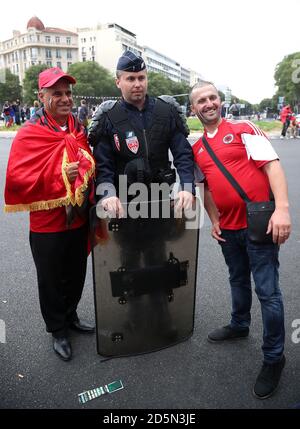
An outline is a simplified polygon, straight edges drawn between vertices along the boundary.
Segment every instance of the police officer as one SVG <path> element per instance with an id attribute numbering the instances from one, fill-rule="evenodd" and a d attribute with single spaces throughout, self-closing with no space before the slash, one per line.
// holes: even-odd
<path id="1" fill-rule="evenodd" d="M 97 163 L 97 175 L 96 184 L 106 184 L 105 198 L 101 200 L 102 208 L 122 216 L 124 210 L 118 197 L 118 176 L 126 174 L 129 182 L 160 183 L 165 183 L 171 184 L 175 182 L 175 172 L 171 169 L 168 154 L 168 148 L 172 152 L 174 164 L 180 179 L 181 190 L 178 194 L 177 207 L 190 208 L 193 200 L 194 184 L 194 167 L 192 149 L 187 139 L 188 131 L 175 105 L 171 103 L 172 97 L 165 99 L 155 98 L 147 96 L 147 88 L 148 84 L 146 66 L 144 60 L 130 51 L 125 51 L 118 61 L 116 73 L 116 85 L 120 89 L 122 96 L 121 100 L 103 102 L 94 117 L 89 132 L 89 142 L 94 148 L 94 153 Z"/>

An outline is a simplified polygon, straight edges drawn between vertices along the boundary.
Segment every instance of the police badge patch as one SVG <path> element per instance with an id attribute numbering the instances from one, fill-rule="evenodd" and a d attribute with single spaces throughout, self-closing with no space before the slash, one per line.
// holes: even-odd
<path id="1" fill-rule="evenodd" d="M 228 135 L 224 136 L 223 141 L 223 143 L 228 144 L 232 142 L 234 138 L 233 134 L 226 134 Z"/>
<path id="2" fill-rule="evenodd" d="M 133 131 L 130 131 L 126 132 L 126 143 L 128 148 L 131 152 L 135 154 L 138 152 L 139 146 L 139 142 Z"/>
<path id="3" fill-rule="evenodd" d="M 120 146 L 119 139 L 117 134 L 114 134 L 113 136 L 115 144 L 116 147 L 119 152 L 120 150 Z"/>

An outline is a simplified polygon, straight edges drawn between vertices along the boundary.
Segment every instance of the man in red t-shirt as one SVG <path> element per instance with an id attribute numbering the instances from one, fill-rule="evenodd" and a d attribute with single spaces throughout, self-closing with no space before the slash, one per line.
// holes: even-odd
<path id="1" fill-rule="evenodd" d="M 292 110 L 290 106 L 291 105 L 287 105 L 283 107 L 280 113 L 280 119 L 283 125 L 283 126 L 280 138 L 282 139 L 286 137 L 286 133 L 290 125 L 290 121 L 292 114 Z"/>
<path id="2" fill-rule="evenodd" d="M 204 176 L 205 193 L 204 198 L 204 205 L 212 223 L 212 235 L 221 246 L 224 257 L 229 270 L 232 300 L 231 323 L 208 334 L 208 341 L 213 342 L 244 338 L 248 337 L 251 318 L 250 312 L 252 299 L 251 284 L 251 272 L 255 282 L 255 290 L 260 301 L 264 330 L 263 343 L 264 363 L 254 385 L 254 395 L 263 400 L 273 394 L 278 384 L 285 363 L 284 350 L 284 318 L 282 298 L 278 280 L 278 257 L 279 245 L 284 243 L 289 236 L 291 227 L 289 212 L 286 179 L 277 155 L 263 132 L 249 121 L 237 121 L 221 118 L 221 101 L 217 90 L 211 82 L 200 82 L 193 87 L 190 94 L 191 108 L 205 127 L 204 134 L 213 151 L 252 201 L 265 201 L 269 199 L 270 187 L 273 193 L 276 207 L 268 225 L 267 234 L 272 234 L 273 242 L 269 244 L 259 244 L 251 242 L 247 233 L 246 208 L 243 200 L 217 166 L 207 151 L 201 138 L 193 147 L 194 157 Z"/>
<path id="3" fill-rule="evenodd" d="M 26 210 L 30 212 L 30 245 L 37 271 L 40 304 L 47 331 L 52 333 L 54 350 L 62 360 L 67 361 L 72 357 L 71 345 L 68 339 L 68 329 L 71 328 L 84 333 L 94 332 L 94 326 L 78 318 L 77 306 L 81 297 L 86 275 L 88 238 L 88 216 L 89 196 L 93 194 L 93 180 L 95 165 L 87 140 L 85 131 L 71 111 L 73 105 L 71 84 L 75 84 L 76 80 L 57 67 L 43 71 L 39 76 L 39 97 L 44 107 L 36 112 L 34 117 L 24 124 L 13 141 L 7 168 L 5 192 L 5 211 L 13 212 Z"/>

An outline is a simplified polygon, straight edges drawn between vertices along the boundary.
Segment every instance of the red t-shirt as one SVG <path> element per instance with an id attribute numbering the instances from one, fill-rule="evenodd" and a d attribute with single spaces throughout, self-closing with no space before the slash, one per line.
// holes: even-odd
<path id="1" fill-rule="evenodd" d="M 268 177 L 261 168 L 270 161 L 255 161 L 248 157 L 246 149 L 241 136 L 243 134 L 250 134 L 263 135 L 265 134 L 249 121 L 236 121 L 223 119 L 214 135 L 211 136 L 205 132 L 205 137 L 219 159 L 237 181 L 252 201 L 264 201 L 269 200 L 269 184 Z M 193 149 L 195 160 L 204 174 L 208 187 L 211 192 L 216 205 L 220 214 L 220 227 L 224 229 L 229 229 L 233 230 L 247 228 L 245 203 L 220 170 L 207 152 L 201 138 L 194 144 Z"/>
<path id="2" fill-rule="evenodd" d="M 78 228 L 83 225 L 86 221 L 79 217 L 76 218 L 69 228 L 67 228 L 66 223 L 66 214 L 65 207 L 58 207 L 58 208 L 47 210 L 42 210 L 30 212 L 30 231 L 35 232 L 40 232 L 44 233 L 53 232 L 60 232 L 64 231 L 68 229 L 73 229 Z"/>

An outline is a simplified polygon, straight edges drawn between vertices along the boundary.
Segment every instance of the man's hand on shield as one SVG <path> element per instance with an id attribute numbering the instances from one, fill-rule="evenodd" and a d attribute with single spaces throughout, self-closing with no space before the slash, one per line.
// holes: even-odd
<path id="1" fill-rule="evenodd" d="M 184 209 L 187 210 L 192 208 L 192 204 L 194 199 L 194 197 L 192 193 L 187 191 L 180 191 L 179 193 L 178 191 L 176 205 L 175 207 L 177 211 L 178 210 Z"/>
<path id="2" fill-rule="evenodd" d="M 122 206 L 121 201 L 116 196 L 112 196 L 104 199 L 101 201 L 101 205 L 103 209 L 109 213 L 110 217 L 115 217 L 122 218 L 124 215 L 124 210 Z"/>

